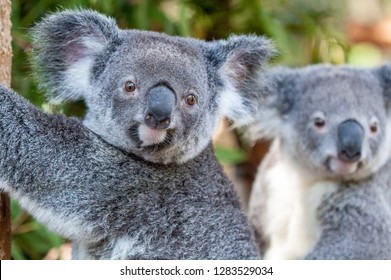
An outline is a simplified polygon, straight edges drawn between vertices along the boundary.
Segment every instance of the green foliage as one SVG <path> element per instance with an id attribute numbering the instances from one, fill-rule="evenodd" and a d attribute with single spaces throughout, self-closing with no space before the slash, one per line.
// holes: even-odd
<path id="1" fill-rule="evenodd" d="M 191 0 L 115 0 L 76 0 L 60 1 L 42 0 L 36 1 L 12 0 L 12 19 L 13 53 L 14 51 L 12 88 L 29 99 L 35 104 L 49 111 L 64 113 L 68 115 L 83 116 L 84 106 L 82 102 L 74 103 L 54 107 L 45 103 L 43 95 L 37 88 L 32 78 L 28 55 L 29 44 L 28 29 L 45 14 L 66 8 L 90 8 L 114 17 L 121 28 L 131 28 L 160 31 L 173 35 L 190 36 L 202 39 L 213 39 L 226 38 L 232 33 L 249 33 L 263 35 L 272 38 L 280 51 L 280 55 L 275 62 L 294 66 L 320 62 L 341 63 L 345 62 L 348 49 L 339 31 L 344 9 L 343 1 L 331 0 L 265 0 L 255 1 L 249 0 L 211 1 Z M 64 241 L 34 221 L 13 202 L 12 206 L 13 240 L 12 256 L 16 259 L 41 259 L 50 248 L 58 246 Z M 217 147 L 216 154 L 223 163 L 235 164 L 247 160 L 243 151 L 229 150 Z"/>
<path id="2" fill-rule="evenodd" d="M 52 233 L 43 226 L 35 221 L 24 211 L 19 207 L 15 201 L 12 201 L 11 205 L 12 235 L 12 255 L 13 259 L 42 259 L 47 253 L 50 248 L 61 246 L 63 239 Z"/>
<path id="3" fill-rule="evenodd" d="M 242 163 L 246 162 L 247 158 L 247 155 L 243 150 L 237 149 L 228 148 L 217 146 L 215 148 L 215 154 L 218 160 L 223 164 L 233 165 Z"/>

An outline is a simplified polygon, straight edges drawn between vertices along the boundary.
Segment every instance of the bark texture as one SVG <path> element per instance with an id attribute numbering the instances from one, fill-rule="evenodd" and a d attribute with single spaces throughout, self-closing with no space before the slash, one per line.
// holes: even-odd
<path id="1" fill-rule="evenodd" d="M 12 48 L 11 47 L 11 4 L 10 0 L 0 0 L 0 83 L 10 87 L 11 79 Z M 0 192 L 0 259 L 5 260 L 11 258 L 11 235 L 10 212 L 10 200 L 7 194 Z"/>

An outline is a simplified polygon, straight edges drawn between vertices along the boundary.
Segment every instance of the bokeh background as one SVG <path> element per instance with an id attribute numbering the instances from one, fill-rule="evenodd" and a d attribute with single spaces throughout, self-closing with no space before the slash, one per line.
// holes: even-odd
<path id="1" fill-rule="evenodd" d="M 12 80 L 13 89 L 47 111 L 82 117 L 84 110 L 84 103 L 70 103 L 55 107 L 46 103 L 42 93 L 38 91 L 31 72 L 28 53 L 30 42 L 28 30 L 46 14 L 67 8 L 90 8 L 114 17 L 121 28 L 127 28 L 159 31 L 174 35 L 210 40 L 225 38 L 232 33 L 265 35 L 273 40 L 280 53 L 270 65 L 286 65 L 294 67 L 317 63 L 348 64 L 364 67 L 377 66 L 391 57 L 391 0 L 231 0 L 225 1 L 211 0 L 207 1 L 195 0 L 180 1 L 174 0 L 71 0 L 63 1 L 41 0 L 37 1 L 19 0 L 12 0 L 13 73 Z M 245 209 L 256 167 L 268 148 L 268 142 L 259 142 L 253 147 L 240 137 L 238 132 L 228 130 L 227 125 L 223 122 L 214 140 L 217 156 L 236 185 Z M 12 259 L 61 259 L 70 257 L 70 245 L 68 241 L 52 233 L 35 221 L 14 202 L 12 202 Z"/>

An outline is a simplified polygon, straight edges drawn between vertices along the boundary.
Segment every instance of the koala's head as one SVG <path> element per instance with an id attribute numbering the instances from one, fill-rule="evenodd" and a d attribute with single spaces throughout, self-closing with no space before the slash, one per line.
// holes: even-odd
<path id="1" fill-rule="evenodd" d="M 264 65 L 274 51 L 269 41 L 261 37 L 253 36 L 235 36 L 228 39 L 211 42 L 170 36 L 154 32 L 119 29 L 113 19 L 92 11 L 65 11 L 48 16 L 33 29 L 33 54 L 40 84 L 54 102 L 84 99 L 88 108 L 84 123 L 90 129 L 114 146 L 142 157 L 150 161 L 163 163 L 176 162 L 183 162 L 194 157 L 202 151 L 210 142 L 217 123 L 223 117 L 227 117 L 237 124 L 244 124 L 252 120 L 263 95 L 258 86 Z"/>
<path id="2" fill-rule="evenodd" d="M 376 172 L 391 156 L 391 123 L 390 119 L 391 91 L 391 66 L 385 66 L 374 69 L 359 69 L 347 66 L 340 66 L 320 65 L 297 69 L 277 68 L 270 73 L 269 78 L 273 81 L 275 90 L 272 101 L 265 112 L 263 134 L 280 138 L 281 142 L 281 149 L 295 162 L 317 178 L 336 178 L 344 180 L 358 180 Z"/>

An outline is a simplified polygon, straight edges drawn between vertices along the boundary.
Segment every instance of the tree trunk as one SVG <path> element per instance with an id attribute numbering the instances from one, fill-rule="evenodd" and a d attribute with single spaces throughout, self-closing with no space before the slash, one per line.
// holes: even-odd
<path id="1" fill-rule="evenodd" d="M 11 77 L 12 50 L 11 45 L 11 21 L 10 17 L 11 11 L 11 4 L 10 0 L 0 0 L 0 83 L 9 87 L 10 87 Z M 11 259 L 11 235 L 10 212 L 10 198 L 4 193 L 0 193 L 0 260 Z"/>

